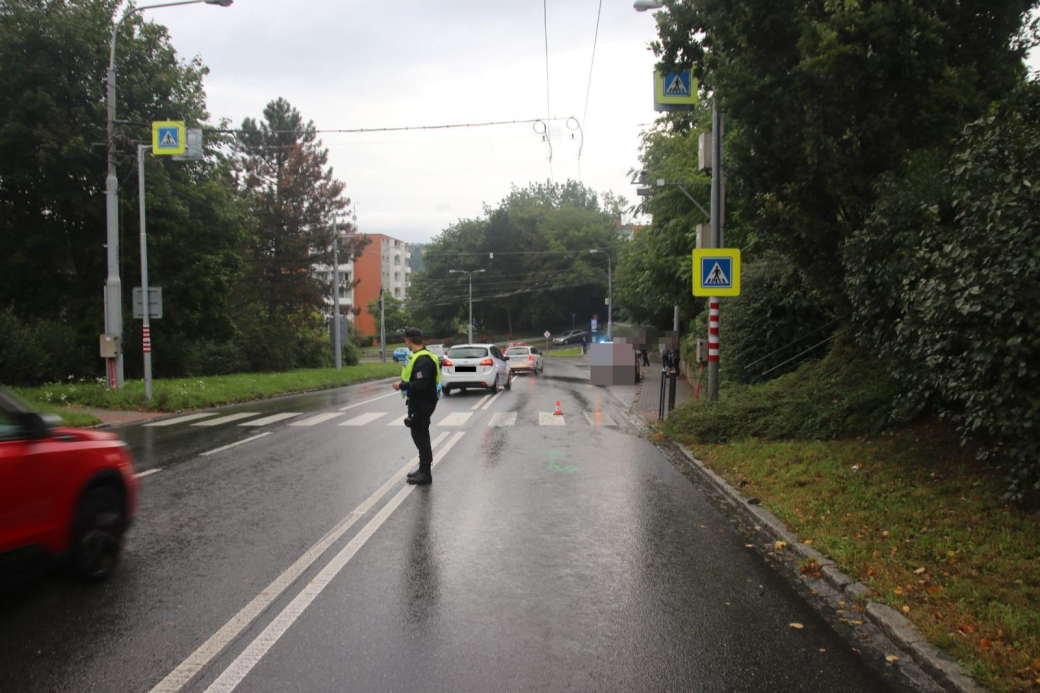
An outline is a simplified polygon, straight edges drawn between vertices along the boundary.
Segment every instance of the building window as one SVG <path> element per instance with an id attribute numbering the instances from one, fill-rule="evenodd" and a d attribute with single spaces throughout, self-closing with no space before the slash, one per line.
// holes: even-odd
<path id="1" fill-rule="evenodd" d="M 395 287 L 394 292 L 395 297 L 401 298 L 400 297 L 400 289 L 399 287 Z"/>

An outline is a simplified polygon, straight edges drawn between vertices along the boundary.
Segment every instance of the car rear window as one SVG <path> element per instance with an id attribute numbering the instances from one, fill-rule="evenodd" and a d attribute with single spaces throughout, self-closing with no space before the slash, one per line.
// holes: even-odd
<path id="1" fill-rule="evenodd" d="M 488 356 L 488 349 L 485 347 L 463 346 L 459 346 L 450 348 L 447 357 L 456 359 L 481 358 Z"/>
<path id="2" fill-rule="evenodd" d="M 431 345 L 426 349 L 435 355 L 441 356 L 445 354 L 443 346 L 438 345 Z"/>
<path id="3" fill-rule="evenodd" d="M 512 347 L 507 350 L 506 355 L 525 355 L 529 353 L 529 347 Z"/>

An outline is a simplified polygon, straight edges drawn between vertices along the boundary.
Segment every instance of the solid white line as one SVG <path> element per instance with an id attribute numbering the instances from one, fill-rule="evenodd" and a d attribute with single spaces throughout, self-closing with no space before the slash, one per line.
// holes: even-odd
<path id="1" fill-rule="evenodd" d="M 471 410 L 477 410 L 491 397 L 490 393 L 482 398 L 475 404 L 471 408 Z"/>
<path id="2" fill-rule="evenodd" d="M 296 422 L 289 424 L 291 426 L 301 427 L 312 426 L 343 416 L 343 414 L 339 412 L 330 412 L 321 414 Z"/>
<path id="3" fill-rule="evenodd" d="M 473 415 L 472 412 L 453 412 L 448 415 L 436 425 L 439 426 L 449 426 L 454 427 L 463 426 L 469 419 Z"/>
<path id="4" fill-rule="evenodd" d="M 484 410 L 488 410 L 495 402 L 499 397 L 501 397 L 505 390 L 501 390 L 491 398 L 482 408 Z"/>
<path id="5" fill-rule="evenodd" d="M 564 415 L 555 415 L 554 413 L 544 412 L 539 412 L 539 426 L 565 426 Z"/>
<path id="6" fill-rule="evenodd" d="M 584 415 L 591 426 L 616 426 L 616 422 L 608 415 L 604 414 L 601 412 L 584 412 Z"/>
<path id="7" fill-rule="evenodd" d="M 241 413 L 233 414 L 215 419 L 204 421 L 198 423 L 190 424 L 193 426 L 215 426 L 259 415 L 259 412 L 243 412 Z"/>
<path id="8" fill-rule="evenodd" d="M 268 425 L 287 419 L 301 415 L 299 412 L 283 412 L 285 413 L 276 414 L 252 421 L 239 424 L 241 426 L 256 427 Z"/>
<path id="9" fill-rule="evenodd" d="M 152 423 L 144 424 L 145 427 L 164 427 L 208 417 L 217 415 L 218 412 L 209 412 L 205 413 L 198 413 L 160 421 Z"/>
<path id="10" fill-rule="evenodd" d="M 399 471 L 342 520 L 232 618 L 150 691 L 150 693 L 177 693 L 205 667 L 231 642 L 236 638 L 305 571 L 395 486 L 418 461 L 416 456 L 410 463 Z M 444 431 L 431 442 L 435 449 L 450 433 Z"/>
<path id="11" fill-rule="evenodd" d="M 362 426 L 367 424 L 386 415 L 388 412 L 369 412 L 338 424 L 340 426 Z"/>
<path id="12" fill-rule="evenodd" d="M 269 435 L 273 432 L 266 432 L 242 440 L 237 442 L 226 445 L 200 454 L 200 456 L 208 456 L 251 442 Z"/>
<path id="13" fill-rule="evenodd" d="M 206 689 L 206 693 L 231 693 L 256 665 L 331 582 L 360 549 L 374 534 L 416 487 L 409 485 L 399 491 L 312 580 L 305 585 L 301 591 L 249 645 L 215 681 Z M 465 433 L 457 432 L 447 444 L 435 456 L 432 465 L 436 466 Z"/>
<path id="14" fill-rule="evenodd" d="M 162 471 L 162 468 L 155 468 L 144 472 L 136 473 L 134 477 L 139 479 Z"/>
<path id="15" fill-rule="evenodd" d="M 340 409 L 339 411 L 346 411 L 353 408 L 363 406 L 367 404 L 391 397 L 396 396 L 400 397 L 400 392 L 392 392 L 392 393 L 361 402 L 346 406 Z"/>
<path id="16" fill-rule="evenodd" d="M 517 419 L 517 412 L 494 412 L 488 427 L 501 427 L 514 426 Z"/>

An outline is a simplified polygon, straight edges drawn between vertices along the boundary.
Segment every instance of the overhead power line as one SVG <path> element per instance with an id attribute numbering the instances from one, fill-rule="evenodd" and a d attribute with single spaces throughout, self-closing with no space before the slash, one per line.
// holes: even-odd
<path id="1" fill-rule="evenodd" d="M 587 122 L 587 113 L 589 104 L 596 52 L 602 8 L 602 0 L 599 0 L 592 52 L 587 89 L 585 105 L 581 122 L 583 127 Z M 581 172 L 581 150 L 579 150 L 578 159 L 578 169 L 579 183 L 582 179 Z"/>
<path id="2" fill-rule="evenodd" d="M 543 19 L 545 58 L 546 86 L 547 116 L 544 137 L 546 142 L 549 146 L 549 158 L 550 180 L 554 182 L 554 177 L 552 163 L 553 153 L 548 123 L 552 121 L 551 112 L 550 89 L 549 57 L 548 44 L 547 17 L 547 0 L 543 0 Z"/>

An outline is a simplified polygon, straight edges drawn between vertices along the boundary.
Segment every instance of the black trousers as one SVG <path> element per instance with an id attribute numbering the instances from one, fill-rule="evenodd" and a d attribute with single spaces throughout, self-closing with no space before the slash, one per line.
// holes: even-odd
<path id="1" fill-rule="evenodd" d="M 419 455 L 419 467 L 421 471 L 430 472 L 433 458 L 430 430 L 431 421 L 433 410 L 416 409 L 411 412 L 412 419 L 411 436 Z"/>

